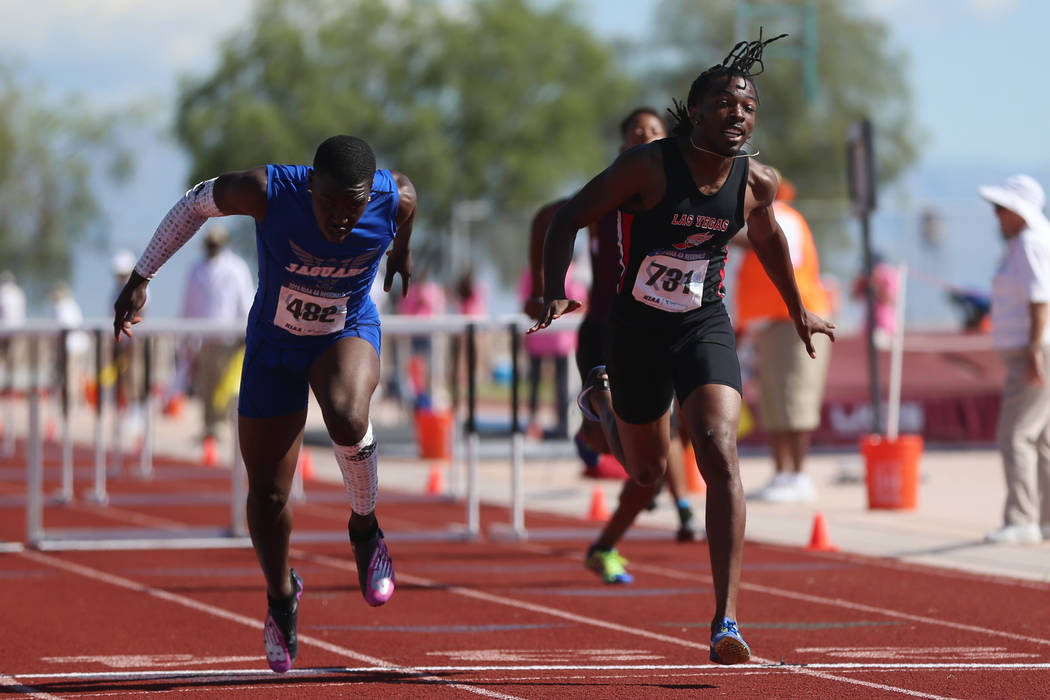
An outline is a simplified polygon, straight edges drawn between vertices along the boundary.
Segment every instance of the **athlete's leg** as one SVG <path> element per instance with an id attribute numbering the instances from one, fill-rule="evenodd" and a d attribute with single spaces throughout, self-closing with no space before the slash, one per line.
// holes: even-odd
<path id="1" fill-rule="evenodd" d="M 360 445 L 360 451 L 371 450 L 369 454 L 374 461 L 374 442 L 371 438 L 369 419 L 370 400 L 379 380 L 380 368 L 378 353 L 370 341 L 357 337 L 344 337 L 328 346 L 314 361 L 310 369 L 310 381 L 330 437 L 337 447 L 353 448 Z M 348 489 L 361 492 L 359 498 L 352 493 L 350 498 L 358 500 L 351 515 L 349 526 L 351 533 L 364 534 L 373 529 L 375 524 L 374 505 L 374 490 L 376 486 L 374 462 L 362 465 L 365 472 L 361 480 L 353 476 L 353 483 L 347 481 Z M 341 459 L 340 466 L 344 473 L 344 480 L 349 479 Z M 368 437 L 369 445 L 361 444 Z"/>
<path id="2" fill-rule="evenodd" d="M 590 380 L 593 388 L 587 394 L 586 398 L 593 413 L 600 418 L 598 424 L 608 453 L 613 455 L 622 464 L 626 464 L 626 460 L 618 431 L 615 412 L 613 408 L 611 392 L 608 387 L 608 376 L 604 373 L 589 374 L 583 379 L 586 381 Z M 594 421 L 586 421 L 594 426 Z"/>
<path id="3" fill-rule="evenodd" d="M 266 581 L 269 596 L 275 600 L 287 599 L 292 593 L 288 556 L 289 538 L 293 523 L 293 517 L 289 496 L 306 418 L 306 410 L 287 415 L 269 418 L 239 417 L 238 425 L 240 446 L 248 477 L 247 517 L 251 538 Z"/>
<path id="4" fill-rule="evenodd" d="M 666 463 L 666 438 L 661 439 L 661 435 L 666 436 L 668 415 L 666 413 L 651 423 L 639 425 L 624 424 L 630 426 L 623 433 L 622 445 L 625 449 L 627 460 L 624 464 L 631 478 L 626 480 L 620 495 L 617 508 L 595 542 L 590 547 L 585 558 L 585 565 L 600 575 L 607 584 L 630 583 L 633 579 L 623 566 L 628 562 L 615 551 L 615 545 L 633 523 L 639 513 L 650 503 L 660 487 L 660 478 L 648 476 L 661 470 Z M 633 479 L 635 473 L 643 475 L 644 483 Z"/>
<path id="5" fill-rule="evenodd" d="M 374 512 L 378 490 L 377 447 L 369 420 L 369 403 L 379 380 L 378 329 L 368 340 L 361 337 L 344 337 L 328 346 L 314 361 L 310 371 L 310 382 L 322 411 L 350 500 L 351 514 L 348 523 L 348 532 L 357 567 L 359 583 L 364 598 L 370 605 L 379 606 L 388 601 L 394 592 L 395 582 L 393 566 Z"/>
<path id="6" fill-rule="evenodd" d="M 665 411 L 663 415 L 653 421 L 638 424 L 625 422 L 616 415 L 616 430 L 623 453 L 625 469 L 632 480 L 645 487 L 651 487 L 659 483 L 666 473 L 669 447 L 669 411 Z"/>
<path id="7" fill-rule="evenodd" d="M 682 418 L 692 440 L 701 472 L 707 485 L 706 512 L 706 526 L 716 601 L 712 632 L 725 616 L 736 620 L 736 608 L 740 577 L 746 516 L 744 499 L 740 476 L 736 440 L 740 415 L 741 397 L 735 388 L 719 384 L 704 384 L 693 390 L 682 403 Z"/>
<path id="8" fill-rule="evenodd" d="M 636 519 L 639 513 L 646 508 L 652 500 L 658 485 L 643 486 L 630 479 L 626 479 L 619 497 L 618 505 L 616 509 L 594 543 L 598 549 L 613 549 Z"/>

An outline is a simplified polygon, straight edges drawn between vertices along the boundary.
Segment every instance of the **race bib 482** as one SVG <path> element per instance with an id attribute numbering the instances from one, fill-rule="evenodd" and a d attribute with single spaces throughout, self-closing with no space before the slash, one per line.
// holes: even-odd
<path id="1" fill-rule="evenodd" d="M 309 292 L 287 285 L 281 287 L 274 323 L 278 327 L 297 335 L 324 335 L 341 330 L 345 325 L 347 310 L 347 295 L 327 296 L 315 289 Z"/>

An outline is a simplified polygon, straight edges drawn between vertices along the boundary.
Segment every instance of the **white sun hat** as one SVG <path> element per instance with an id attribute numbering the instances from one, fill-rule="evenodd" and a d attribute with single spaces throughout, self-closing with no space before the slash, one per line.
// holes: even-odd
<path id="1" fill-rule="evenodd" d="M 1033 178 L 1027 175 L 1020 174 L 1008 177 L 1002 185 L 986 185 L 978 188 L 980 196 L 991 203 L 1001 206 L 1020 215 L 1025 220 L 1029 227 L 1050 227 L 1050 223 L 1043 212 L 1046 201 L 1045 193 L 1041 185 Z"/>
<path id="2" fill-rule="evenodd" d="M 111 269 L 114 275 L 130 275 L 133 270 L 136 263 L 136 257 L 132 252 L 126 249 L 121 249 L 116 252 L 111 260 Z"/>

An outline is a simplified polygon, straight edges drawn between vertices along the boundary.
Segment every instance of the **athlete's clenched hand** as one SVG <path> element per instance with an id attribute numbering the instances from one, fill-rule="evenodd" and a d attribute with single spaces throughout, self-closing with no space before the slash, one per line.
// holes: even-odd
<path id="1" fill-rule="evenodd" d="M 130 277 L 122 289 L 114 304 L 114 326 L 115 338 L 118 343 L 122 334 L 132 337 L 131 325 L 141 322 L 142 318 L 140 312 L 146 301 L 147 297 L 146 289 L 149 280 L 141 276 L 133 270 Z"/>

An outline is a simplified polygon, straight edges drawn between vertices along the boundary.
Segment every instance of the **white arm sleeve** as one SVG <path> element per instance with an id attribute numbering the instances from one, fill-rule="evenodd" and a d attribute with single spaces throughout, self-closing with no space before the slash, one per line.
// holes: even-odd
<path id="1" fill-rule="evenodd" d="M 225 215 L 219 209 L 214 200 L 213 193 L 215 178 L 198 184 L 184 195 L 169 211 L 159 225 L 149 243 L 135 265 L 135 271 L 144 278 L 151 279 L 162 265 L 197 232 L 208 218 Z"/>

